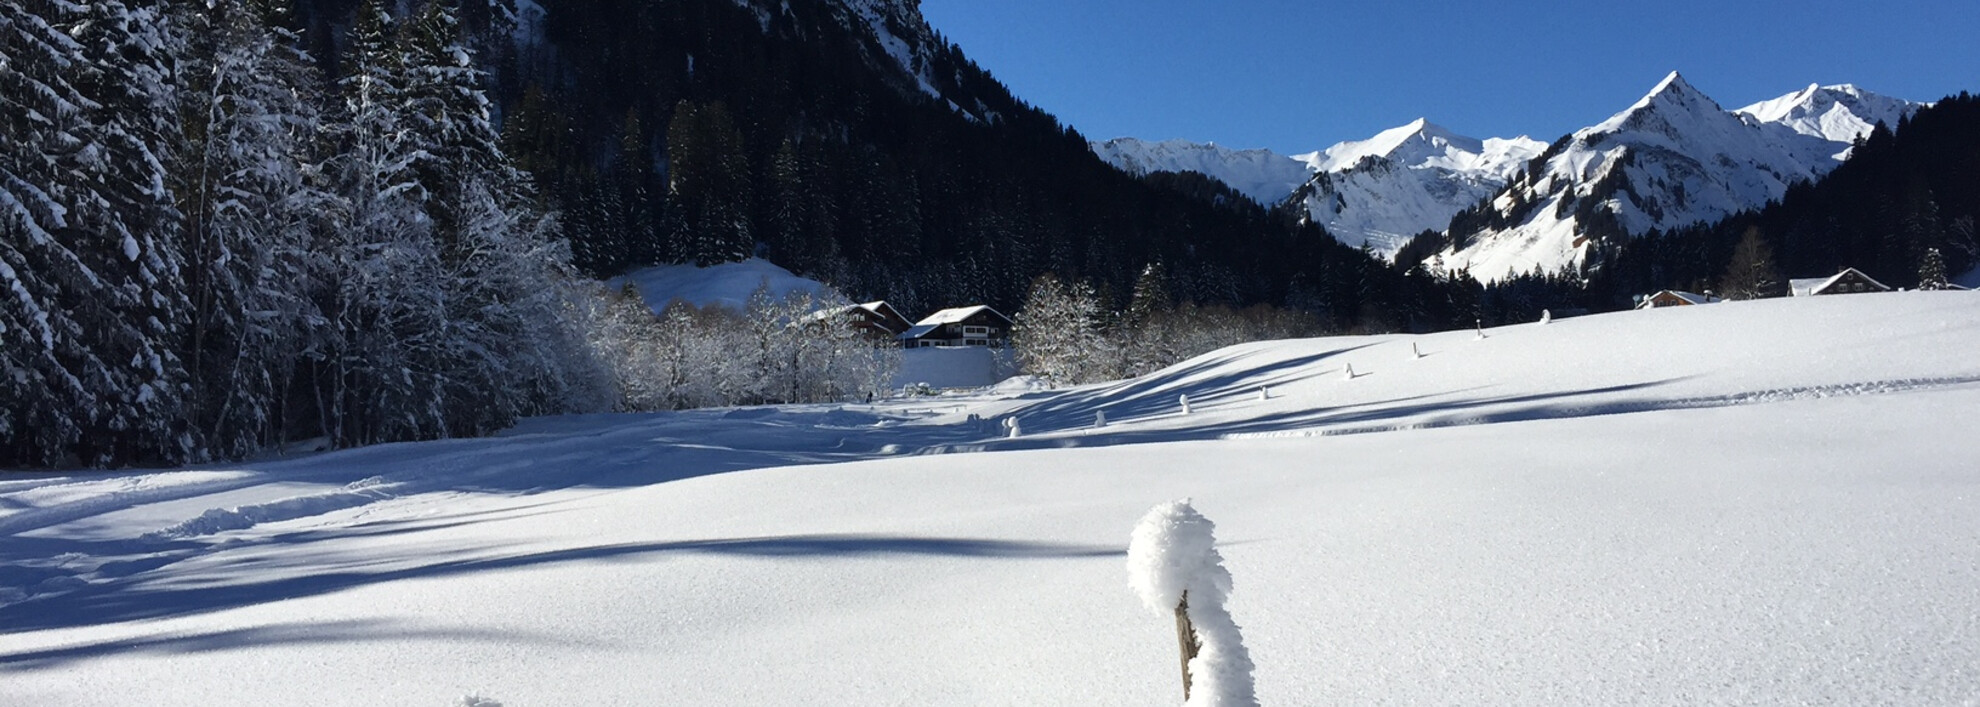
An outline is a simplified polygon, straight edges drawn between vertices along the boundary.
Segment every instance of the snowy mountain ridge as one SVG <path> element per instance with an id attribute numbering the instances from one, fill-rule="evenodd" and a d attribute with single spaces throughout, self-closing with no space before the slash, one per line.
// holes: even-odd
<path id="1" fill-rule="evenodd" d="M 1421 118 L 1405 125 L 1382 132 L 1366 140 L 1342 142 L 1322 151 L 1299 156 L 1315 173 L 1294 195 L 1310 220 L 1320 223 L 1337 239 L 1351 246 L 1364 246 L 1384 257 L 1391 257 L 1418 232 L 1442 230 L 1457 213 L 1498 191 L 1526 162 L 1545 148 L 1545 144 L 1523 136 L 1510 139 L 1479 139 L 1463 136 Z"/>
<path id="2" fill-rule="evenodd" d="M 1464 136 L 1422 118 L 1362 140 L 1344 141 L 1319 151 L 1289 157 L 1264 149 L 1236 150 L 1209 143 L 1174 140 L 1151 142 L 1128 137 L 1090 143 L 1094 152 L 1110 164 L 1137 176 L 1156 171 L 1193 171 L 1215 178 L 1267 206 L 1297 199 L 1311 218 L 1348 246 L 1369 245 L 1376 253 L 1389 257 L 1413 235 L 1423 230 L 1441 230 L 1454 214 L 1495 192 L 1509 176 L 1546 146 L 1527 137 L 1481 139 Z"/>
<path id="3" fill-rule="evenodd" d="M 1460 215 L 1448 228 L 1449 244 L 1436 260 L 1444 270 L 1464 270 L 1484 282 L 1530 272 L 1556 272 L 1579 267 L 1603 245 L 1652 231 L 1711 221 L 1780 198 L 1792 183 L 1817 179 L 1842 162 L 1852 141 L 1878 122 L 1891 123 L 1919 106 L 1844 86 L 1812 88 L 1729 112 L 1673 71 L 1636 103 L 1601 122 L 1563 138 L 1478 209 Z"/>
<path id="4" fill-rule="evenodd" d="M 1200 143 L 1178 139 L 1157 142 L 1125 137 L 1091 143 L 1091 149 L 1105 161 L 1126 172 L 1140 176 L 1159 171 L 1176 172 L 1193 171 L 1218 180 L 1261 204 L 1269 206 L 1283 201 L 1312 175 L 1309 166 L 1300 160 L 1265 149 L 1236 150 L 1211 143 Z"/>
<path id="5" fill-rule="evenodd" d="M 1132 174 L 1186 170 L 1204 173 L 1270 206 L 1293 198 L 1339 241 L 1389 257 L 1417 234 L 1427 231 L 1451 232 L 1458 247 L 1446 249 L 1436 261 L 1445 270 L 1463 269 L 1484 280 L 1577 266 L 1600 241 L 1715 219 L 1779 198 L 1793 182 L 1818 178 L 1848 157 L 1850 144 L 1880 122 L 1891 126 L 1923 105 L 1866 91 L 1849 84 L 1820 84 L 1729 112 L 1673 71 L 1636 103 L 1601 122 L 1563 137 L 1557 150 L 1528 137 L 1479 139 L 1464 136 L 1422 118 L 1362 140 L 1345 141 L 1315 152 L 1285 156 L 1266 150 L 1236 150 L 1183 140 L 1148 142 L 1126 137 L 1091 144 L 1100 158 Z M 1294 173 L 1287 164 L 1302 165 L 1307 177 L 1290 191 L 1281 190 Z M 1529 171 L 1529 161 L 1545 154 L 1547 164 Z"/>

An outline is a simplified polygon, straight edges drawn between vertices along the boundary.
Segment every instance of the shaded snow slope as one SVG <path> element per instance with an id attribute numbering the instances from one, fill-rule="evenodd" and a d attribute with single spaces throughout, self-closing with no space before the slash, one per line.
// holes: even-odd
<path id="1" fill-rule="evenodd" d="M 739 310 L 744 308 L 751 294 L 760 287 L 767 287 L 772 299 L 779 299 L 793 292 L 807 292 L 815 297 L 835 299 L 840 298 L 830 287 L 817 281 L 801 277 L 760 258 L 752 258 L 746 261 L 703 267 L 685 264 L 646 267 L 610 280 L 608 286 L 616 289 L 629 282 L 635 286 L 644 301 L 657 313 L 673 301 L 683 301 L 702 307 L 717 305 Z"/>
<path id="2" fill-rule="evenodd" d="M 537 419 L 500 438 L 389 445 L 293 460 L 207 469 L 0 476 L 0 704 L 310 704 L 446 704 L 470 692 L 504 704 L 1159 704 L 1179 698 L 1173 623 L 1147 612 L 1122 573 L 1130 530 L 1150 505 L 1184 497 L 1217 523 L 1218 549 L 1239 590 L 1230 596 L 1263 704 L 1959 703 L 1980 693 L 1980 482 L 1980 444 L 1959 412 L 1980 407 L 1980 293 L 1916 292 L 1755 301 L 1593 316 L 1473 332 L 1266 342 L 1224 349 L 1139 379 L 1060 391 L 893 401 L 875 406 L 808 406 Z M 995 422 L 1016 414 L 1027 436 L 1007 440 Z M 253 521 L 193 528 L 208 515 Z"/>

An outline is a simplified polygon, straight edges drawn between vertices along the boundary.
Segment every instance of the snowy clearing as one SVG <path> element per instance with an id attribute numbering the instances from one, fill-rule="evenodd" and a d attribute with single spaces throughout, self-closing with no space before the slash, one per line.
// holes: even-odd
<path id="1" fill-rule="evenodd" d="M 1181 702 L 1174 623 L 1150 612 L 1128 584 L 1129 534 L 1151 506 L 1184 497 L 1212 521 L 1261 704 L 1971 703 L 1980 700 L 1980 453 L 1970 414 L 1980 401 L 1980 292 L 1920 292 L 1760 301 L 1609 314 L 1472 332 L 1268 342 L 1224 349 L 1137 380 L 1058 391 L 1024 389 L 845 406 L 818 405 L 533 420 L 499 438 L 379 446 L 290 460 L 190 470 L 0 475 L 0 704 L 472 704 L 465 695 L 504 705 L 779 704 L 1156 704 Z M 1015 415 L 1025 434 L 1007 439 L 998 419 Z"/>

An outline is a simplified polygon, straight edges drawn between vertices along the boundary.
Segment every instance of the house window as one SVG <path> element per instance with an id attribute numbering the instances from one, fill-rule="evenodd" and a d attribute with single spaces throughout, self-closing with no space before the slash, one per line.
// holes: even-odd
<path id="1" fill-rule="evenodd" d="M 989 332 L 989 328 L 985 326 L 969 326 L 967 325 L 963 327 L 964 336 L 988 336 Z"/>
<path id="2" fill-rule="evenodd" d="M 975 339 L 965 341 L 968 346 L 987 346 L 987 340 Z"/>

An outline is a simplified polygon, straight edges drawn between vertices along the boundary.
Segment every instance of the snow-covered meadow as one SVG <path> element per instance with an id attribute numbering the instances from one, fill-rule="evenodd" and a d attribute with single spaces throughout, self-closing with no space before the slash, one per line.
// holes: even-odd
<path id="1" fill-rule="evenodd" d="M 184 470 L 0 476 L 0 705 L 452 704 L 473 693 L 504 705 L 789 704 L 1155 704 L 1180 702 L 1174 624 L 1148 611 L 1127 581 L 1128 534 L 1151 506 L 1186 497 L 1214 523 L 1261 703 L 1619 704 L 1798 702 L 1956 704 L 1980 702 L 1980 357 L 1980 293 L 1943 291 L 1775 300 L 1603 315 L 1471 332 L 1270 342 L 1223 349 L 1137 380 L 1061 391 L 1007 390 L 882 402 L 531 420 L 500 438 L 390 445 L 265 462 Z M 1007 438 L 999 421 L 1011 416 L 1024 434 Z"/>

